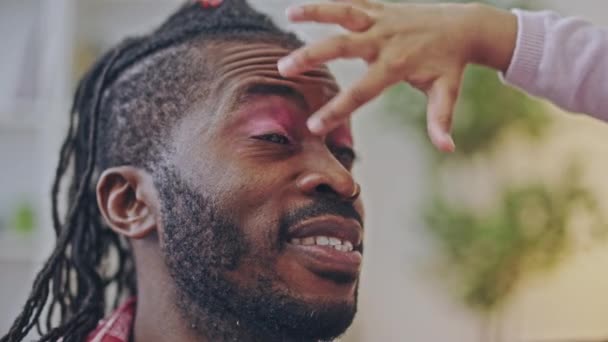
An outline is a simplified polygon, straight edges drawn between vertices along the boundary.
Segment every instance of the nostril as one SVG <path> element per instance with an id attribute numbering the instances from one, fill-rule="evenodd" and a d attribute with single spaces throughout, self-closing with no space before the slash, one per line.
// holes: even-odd
<path id="1" fill-rule="evenodd" d="M 321 184 L 315 187 L 315 191 L 320 194 L 335 194 L 335 192 L 332 187 L 326 184 Z"/>

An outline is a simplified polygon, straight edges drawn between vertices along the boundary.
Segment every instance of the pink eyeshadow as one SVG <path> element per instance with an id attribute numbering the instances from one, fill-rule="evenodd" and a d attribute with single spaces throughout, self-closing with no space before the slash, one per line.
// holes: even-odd
<path id="1" fill-rule="evenodd" d="M 273 104 L 266 103 L 258 105 L 254 105 L 248 108 L 243 114 L 247 121 L 245 129 L 262 134 L 263 133 L 274 130 L 279 130 L 285 132 L 290 132 L 295 130 L 299 120 L 296 115 L 286 108 L 285 104 Z M 269 102 L 274 102 L 271 98 Z"/>
<path id="2" fill-rule="evenodd" d="M 336 145 L 353 147 L 353 140 L 350 128 L 344 124 L 329 134 L 328 139 Z"/>
<path id="3" fill-rule="evenodd" d="M 270 98 L 262 102 L 252 103 L 242 114 L 248 123 L 242 127 L 250 134 L 265 134 L 273 131 L 285 134 L 293 134 L 306 124 L 305 119 L 302 115 L 297 115 L 295 111 L 291 111 L 282 99 Z M 353 147 L 353 140 L 350 127 L 344 124 L 332 132 L 328 135 L 328 139 L 335 145 Z"/>

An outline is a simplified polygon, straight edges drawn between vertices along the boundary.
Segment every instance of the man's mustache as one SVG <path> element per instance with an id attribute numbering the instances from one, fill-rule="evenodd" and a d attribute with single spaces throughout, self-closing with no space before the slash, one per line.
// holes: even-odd
<path id="1" fill-rule="evenodd" d="M 308 205 L 291 211 L 282 218 L 280 227 L 282 235 L 285 236 L 289 227 L 293 226 L 303 221 L 320 216 L 332 215 L 355 220 L 363 227 L 364 226 L 363 219 L 352 203 L 328 198 L 317 198 L 315 201 Z"/>

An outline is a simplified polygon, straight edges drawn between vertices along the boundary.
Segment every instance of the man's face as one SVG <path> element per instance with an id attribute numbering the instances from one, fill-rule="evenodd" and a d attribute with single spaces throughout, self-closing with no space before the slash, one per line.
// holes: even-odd
<path id="1" fill-rule="evenodd" d="M 351 197 L 357 188 L 351 174 L 354 157 L 350 127 L 343 126 L 324 137 L 313 136 L 306 127 L 306 119 L 335 94 L 337 88 L 331 76 L 324 70 L 317 70 L 297 79 L 283 80 L 276 71 L 276 61 L 290 51 L 274 45 L 262 44 L 232 44 L 218 51 L 218 78 L 212 93 L 204 96 L 213 99 L 194 106 L 173 132 L 173 150 L 157 179 L 161 197 L 163 218 L 161 240 L 167 263 L 178 288 L 178 306 L 197 325 L 197 315 L 216 315 L 226 313 L 269 331 L 282 332 L 287 335 L 323 339 L 341 334 L 350 324 L 356 310 L 357 285 L 361 263 L 362 241 L 362 206 L 360 200 Z"/>

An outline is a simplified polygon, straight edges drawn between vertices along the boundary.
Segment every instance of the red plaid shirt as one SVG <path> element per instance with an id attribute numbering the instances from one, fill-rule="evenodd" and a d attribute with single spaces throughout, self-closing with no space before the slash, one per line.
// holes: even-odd
<path id="1" fill-rule="evenodd" d="M 90 333 L 87 339 L 87 342 L 128 342 L 130 338 L 135 311 L 136 298 L 131 298 L 121 306 L 107 318 L 101 321 L 96 329 Z"/>

